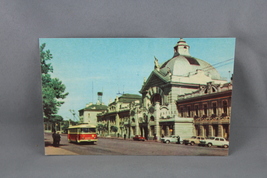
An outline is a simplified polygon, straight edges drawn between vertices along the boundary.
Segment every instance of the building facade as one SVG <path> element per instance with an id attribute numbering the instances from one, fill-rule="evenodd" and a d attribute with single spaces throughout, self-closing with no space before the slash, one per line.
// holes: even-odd
<path id="1" fill-rule="evenodd" d="M 97 115 L 97 120 L 98 124 L 102 126 L 101 130 L 101 134 L 104 135 L 110 135 L 117 136 L 117 135 L 121 136 L 126 135 L 127 137 L 131 137 L 133 135 L 137 133 L 140 133 L 136 130 L 130 129 L 130 127 L 135 127 L 133 126 L 134 121 L 130 119 L 130 115 L 131 107 L 134 105 L 140 105 L 141 101 L 141 97 L 140 95 L 132 94 L 123 94 L 122 96 L 118 97 L 112 102 L 109 104 L 107 109 L 101 113 Z M 112 128 L 117 128 L 115 133 Z"/>
<path id="2" fill-rule="evenodd" d="M 179 95 L 177 102 L 177 107 L 179 114 L 180 118 L 186 117 L 193 118 L 194 124 L 194 135 L 203 136 L 207 137 L 212 136 L 225 137 L 223 138 L 229 139 L 230 129 L 231 104 L 232 88 L 232 83 L 219 84 L 215 84 L 210 82 L 205 85 L 201 85 L 199 89 L 195 92 L 189 93 L 183 95 Z"/>
<path id="3" fill-rule="evenodd" d="M 86 123 L 91 124 L 97 126 L 98 122 L 97 124 L 97 114 L 98 114 L 106 110 L 107 108 L 107 106 L 102 103 L 99 102 L 95 104 L 91 103 L 87 104 L 86 107 L 80 110 L 79 111 L 79 115 L 80 123 Z"/>
<path id="4" fill-rule="evenodd" d="M 228 137 L 229 133 L 229 126 L 230 122 L 221 124 L 211 123 L 207 126 L 192 115 L 193 109 L 188 112 L 189 106 L 195 108 L 194 102 L 207 102 L 207 118 L 210 117 L 211 107 L 214 107 L 216 102 L 216 115 L 226 115 L 230 118 L 230 102 L 231 90 L 227 91 L 227 97 L 221 100 L 221 92 L 208 93 L 204 96 L 210 98 L 210 101 L 206 101 L 197 94 L 198 99 L 193 97 L 197 95 L 191 95 L 190 103 L 188 100 L 189 93 L 196 93 L 204 90 L 205 86 L 209 83 L 214 91 L 224 91 L 227 80 L 221 77 L 217 70 L 211 65 L 203 60 L 190 56 L 190 46 L 181 38 L 174 47 L 174 54 L 172 58 L 160 64 L 158 59 L 155 56 L 154 63 L 154 69 L 149 76 L 143 83 L 140 90 L 141 96 L 140 102 L 131 101 L 127 103 L 127 109 L 123 110 L 117 107 L 117 102 L 110 104 L 108 109 L 102 116 L 98 117 L 98 122 L 109 122 L 108 127 L 115 125 L 120 128 L 121 133 L 126 133 L 128 137 L 138 134 L 150 139 L 157 135 L 157 140 L 162 136 L 178 135 L 182 138 L 190 137 L 197 134 L 206 135 L 222 135 Z M 199 104 L 199 112 L 202 112 L 204 105 Z M 227 106 L 227 113 L 222 111 Z M 218 99 L 212 99 L 213 97 Z M 113 111 L 111 108 L 115 108 Z"/>

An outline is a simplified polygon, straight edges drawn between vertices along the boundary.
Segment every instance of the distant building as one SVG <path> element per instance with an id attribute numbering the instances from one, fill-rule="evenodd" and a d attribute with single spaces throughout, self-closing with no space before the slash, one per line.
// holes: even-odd
<path id="1" fill-rule="evenodd" d="M 130 127 L 129 123 L 131 122 L 130 119 L 130 113 L 131 107 L 133 104 L 140 105 L 141 101 L 141 97 L 140 95 L 132 94 L 123 94 L 122 96 L 118 97 L 112 102 L 109 104 L 107 110 L 104 111 L 100 114 L 98 114 L 98 124 L 102 124 L 106 129 L 104 133 L 102 132 L 104 134 L 108 135 L 117 134 L 112 132 L 111 128 L 115 126 L 118 130 L 117 133 L 121 136 L 125 134 L 127 134 L 129 138 L 133 133 L 129 132 L 132 130 Z"/>
<path id="2" fill-rule="evenodd" d="M 86 105 L 84 109 L 79 110 L 79 115 L 80 123 L 86 123 L 91 124 L 97 126 L 97 114 L 98 114 L 106 110 L 107 108 L 107 106 L 102 103 L 102 100 L 103 92 L 99 92 L 97 93 L 98 97 L 98 102 L 96 104 L 90 103 Z"/>
<path id="3" fill-rule="evenodd" d="M 107 106 L 102 103 L 99 103 L 99 102 L 95 104 L 91 103 L 87 105 L 86 106 L 86 107 L 80 110 L 79 109 L 79 114 L 80 122 L 83 123 L 88 123 L 93 125 L 97 125 L 97 114 L 98 114 L 106 110 L 107 108 Z"/>

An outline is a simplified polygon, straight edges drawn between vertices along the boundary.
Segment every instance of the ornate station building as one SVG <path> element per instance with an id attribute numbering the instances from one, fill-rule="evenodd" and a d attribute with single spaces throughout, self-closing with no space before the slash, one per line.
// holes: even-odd
<path id="1" fill-rule="evenodd" d="M 127 104 L 127 112 L 123 114 L 119 114 L 114 118 L 110 109 L 103 115 L 98 116 L 99 121 L 107 120 L 112 120 L 112 123 L 118 127 L 121 134 L 126 134 L 130 137 L 137 134 L 144 136 L 149 139 L 156 135 L 158 139 L 162 136 L 179 135 L 182 139 L 193 135 L 210 136 L 222 136 L 228 138 L 229 132 L 231 102 L 232 84 L 221 78 L 220 74 L 213 66 L 206 62 L 190 55 L 190 46 L 181 38 L 174 47 L 174 54 L 172 58 L 160 64 L 158 59 L 155 57 L 154 64 L 154 68 L 147 80 L 145 80 L 140 90 L 141 96 L 141 102 L 135 100 Z M 113 116 L 108 119 L 108 115 Z"/>

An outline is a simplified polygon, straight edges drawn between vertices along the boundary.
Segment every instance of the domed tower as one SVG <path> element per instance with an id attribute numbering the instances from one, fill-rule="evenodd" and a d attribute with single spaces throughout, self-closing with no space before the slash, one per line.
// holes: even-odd
<path id="1" fill-rule="evenodd" d="M 219 80 L 222 78 L 221 77 L 217 70 L 211 65 L 205 61 L 202 60 L 191 56 L 189 51 L 190 47 L 183 38 L 181 38 L 174 47 L 174 54 L 173 58 L 172 58 L 161 65 L 160 70 L 160 71 L 163 75 L 167 75 L 167 73 L 171 73 L 173 76 L 188 77 L 189 77 L 196 74 L 196 73 L 200 73 L 200 71 L 213 80 Z M 200 79 L 199 81 L 195 81 L 192 83 L 202 83 Z M 193 81 L 187 81 L 190 83 Z"/>
<path id="2" fill-rule="evenodd" d="M 156 100 L 161 104 L 166 104 L 175 103 L 175 100 L 177 100 L 177 96 L 185 93 L 189 93 L 199 89 L 199 85 L 206 85 L 208 81 L 217 84 L 225 83 L 226 81 L 221 79 L 221 77 L 217 70 L 211 65 L 205 61 L 191 56 L 189 51 L 190 47 L 182 37 L 174 47 L 174 54 L 172 58 L 160 65 L 158 60 L 155 56 L 155 69 L 151 73 L 147 80 L 144 83 L 140 92 L 143 94 L 144 102 L 147 105 L 154 105 Z"/>

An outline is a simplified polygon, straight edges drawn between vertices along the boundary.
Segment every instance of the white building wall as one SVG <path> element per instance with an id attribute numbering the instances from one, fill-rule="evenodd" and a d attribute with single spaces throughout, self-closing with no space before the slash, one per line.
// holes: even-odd
<path id="1" fill-rule="evenodd" d="M 193 124 L 193 118 L 178 118 L 175 123 L 174 126 L 175 135 L 180 136 L 181 140 L 186 139 L 184 138 L 189 138 L 197 133 L 195 133 L 195 128 Z"/>
<path id="2" fill-rule="evenodd" d="M 98 111 L 84 111 L 84 116 L 83 120 L 84 118 L 83 122 L 85 123 L 94 124 L 92 125 L 97 125 L 97 114 L 102 113 Z"/>

